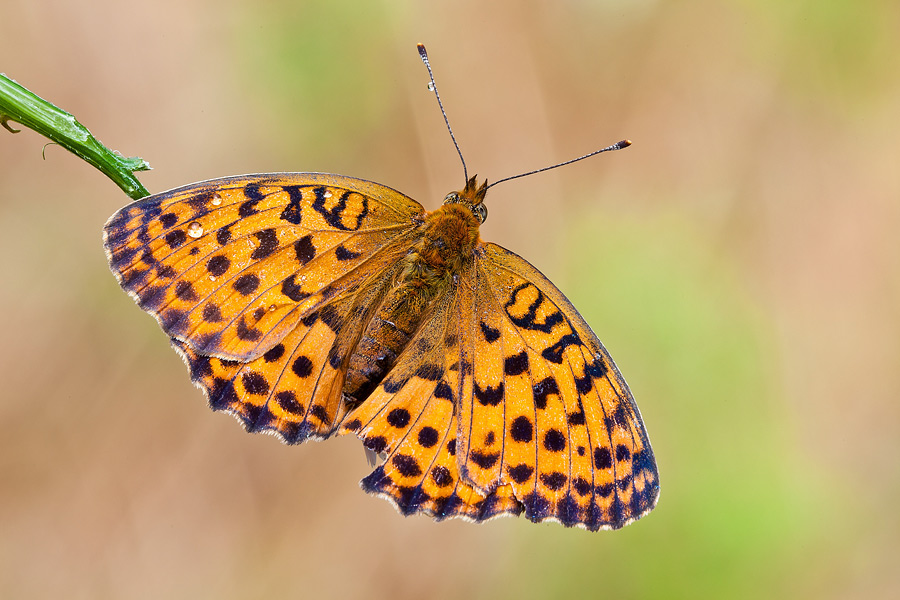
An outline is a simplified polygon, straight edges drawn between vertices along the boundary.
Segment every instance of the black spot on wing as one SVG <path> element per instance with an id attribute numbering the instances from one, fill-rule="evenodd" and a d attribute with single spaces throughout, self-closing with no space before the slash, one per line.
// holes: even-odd
<path id="1" fill-rule="evenodd" d="M 542 473 L 540 476 L 541 481 L 549 490 L 557 491 L 565 487 L 568 480 L 567 476 L 560 472 L 553 472 L 549 473 Z"/>
<path id="2" fill-rule="evenodd" d="M 496 329 L 481 321 L 479 325 L 485 340 L 490 343 L 491 343 L 499 339 L 500 334 L 499 330 Z"/>
<path id="3" fill-rule="evenodd" d="M 408 381 L 404 379 L 385 379 L 382 384 L 383 389 L 386 393 L 393 394 L 399 391 Z"/>
<path id="4" fill-rule="evenodd" d="M 164 239 L 170 249 L 174 250 L 180 247 L 186 240 L 186 235 L 184 231 L 180 230 L 174 230 L 165 235 Z"/>
<path id="5" fill-rule="evenodd" d="M 139 270 L 136 269 L 125 272 L 122 278 L 122 285 L 127 289 L 134 289 L 142 286 L 147 282 L 149 274 L 149 270 Z"/>
<path id="6" fill-rule="evenodd" d="M 236 327 L 236 333 L 239 339 L 246 341 L 258 341 L 262 336 L 262 332 L 257 329 L 248 326 L 245 319 L 245 315 L 242 315 L 238 320 Z"/>
<path id="7" fill-rule="evenodd" d="M 422 474 L 422 472 L 417 460 L 412 456 L 401 454 L 397 454 L 392 459 L 392 463 L 403 476 L 408 477 L 416 477 Z"/>
<path id="8" fill-rule="evenodd" d="M 432 479 L 437 487 L 447 487 L 453 483 L 453 478 L 449 470 L 443 466 L 437 466 L 432 469 Z"/>
<path id="9" fill-rule="evenodd" d="M 158 308 L 164 298 L 165 294 L 164 292 L 165 288 L 161 286 L 149 285 L 139 292 L 139 306 L 145 310 L 154 310 Z"/>
<path id="10" fill-rule="evenodd" d="M 298 302 L 310 296 L 309 294 L 303 291 L 300 284 L 299 286 L 296 282 L 296 275 L 292 274 L 283 281 L 281 290 L 282 294 L 294 301 Z"/>
<path id="11" fill-rule="evenodd" d="M 488 469 L 494 466 L 497 462 L 499 460 L 500 454 L 495 452 L 484 452 L 476 450 L 470 451 L 469 459 L 474 463 L 483 469 Z"/>
<path id="12" fill-rule="evenodd" d="M 443 368 L 435 364 L 423 364 L 418 367 L 414 375 L 422 379 L 429 381 L 438 381 L 444 374 Z"/>
<path id="13" fill-rule="evenodd" d="M 400 408 L 395 408 L 387 415 L 387 420 L 390 425 L 396 428 L 404 428 L 410 421 L 411 415 L 406 409 Z"/>
<path id="14" fill-rule="evenodd" d="M 294 246 L 296 257 L 300 264 L 305 265 L 316 256 L 316 249 L 313 243 L 312 235 L 308 234 L 295 242 Z"/>
<path id="15" fill-rule="evenodd" d="M 262 374 L 252 371 L 248 371 L 242 374 L 242 382 L 247 393 L 253 395 L 267 395 L 269 391 L 269 385 L 266 379 Z"/>
<path id="16" fill-rule="evenodd" d="M 504 385 L 502 381 L 496 386 L 488 386 L 483 389 L 479 386 L 477 382 L 473 382 L 474 393 L 479 403 L 484 406 L 497 406 L 502 400 L 504 396 Z"/>
<path id="17" fill-rule="evenodd" d="M 313 190 L 315 195 L 315 199 L 311 207 L 323 216 L 326 222 L 336 229 L 347 231 L 353 231 L 358 230 L 361 226 L 362 222 L 368 214 L 368 198 L 362 195 L 362 209 L 356 217 L 355 222 L 348 225 L 343 222 L 344 213 L 347 207 L 347 201 L 351 193 L 350 191 L 345 191 L 340 198 L 331 209 L 326 208 L 325 204 L 327 199 L 325 195 L 327 191 L 324 187 L 318 187 Z"/>
<path id="18" fill-rule="evenodd" d="M 506 375 L 513 376 L 519 375 L 527 371 L 529 362 L 527 352 L 524 350 L 519 353 L 505 358 L 504 361 L 504 371 Z"/>
<path id="19" fill-rule="evenodd" d="M 585 394 L 590 391 L 593 387 L 593 379 L 590 375 L 586 373 L 583 377 L 576 377 L 574 378 L 577 391 L 581 394 Z"/>
<path id="20" fill-rule="evenodd" d="M 222 322 L 223 318 L 220 308 L 216 303 L 207 303 L 204 307 L 202 314 L 203 320 L 213 323 Z"/>
<path id="21" fill-rule="evenodd" d="M 633 472 L 638 473 L 645 470 L 652 472 L 656 471 L 655 463 L 652 454 L 644 449 L 633 454 L 632 463 L 632 468 Z"/>
<path id="22" fill-rule="evenodd" d="M 556 509 L 556 513 L 557 517 L 564 526 L 572 526 L 583 521 L 583 510 L 575 499 L 570 495 L 566 495 L 557 502 Z"/>
<path id="23" fill-rule="evenodd" d="M 261 192 L 259 184 L 255 182 L 252 182 L 245 185 L 243 190 L 244 194 L 249 200 L 245 201 L 239 206 L 238 213 L 241 218 L 245 218 L 257 213 L 258 211 L 256 205 L 265 198 L 264 194 Z"/>
<path id="24" fill-rule="evenodd" d="M 237 278 L 232 285 L 233 289 L 242 295 L 246 296 L 254 292 L 259 287 L 260 281 L 258 276 L 253 273 L 248 273 Z"/>
<path id="25" fill-rule="evenodd" d="M 260 184 L 257 182 L 248 182 L 244 187 L 243 191 L 246 197 L 257 202 L 264 200 L 265 196 L 260 189 Z"/>
<path id="26" fill-rule="evenodd" d="M 273 347 L 263 355 L 265 362 L 274 362 L 280 359 L 285 353 L 285 348 L 283 344 L 279 343 Z"/>
<path id="27" fill-rule="evenodd" d="M 230 229 L 231 225 L 226 225 L 219 229 L 216 234 L 216 239 L 218 244 L 222 246 L 226 245 L 231 241 L 232 235 Z"/>
<path id="28" fill-rule="evenodd" d="M 567 417 L 569 426 L 570 425 L 576 426 L 580 425 L 584 425 L 586 422 L 586 420 L 584 412 L 582 407 L 579 411 L 575 412 L 569 413 Z"/>
<path id="29" fill-rule="evenodd" d="M 178 217 L 173 213 L 165 213 L 160 216 L 159 220 L 163 227 L 167 229 L 175 225 L 178 221 Z"/>
<path id="30" fill-rule="evenodd" d="M 624 403 L 619 403 L 613 412 L 604 417 L 604 422 L 608 432 L 618 428 L 627 428 L 629 419 L 627 410 Z"/>
<path id="31" fill-rule="evenodd" d="M 335 256 L 338 261 L 346 261 L 355 259 L 360 257 L 361 253 L 349 250 L 342 243 L 335 248 Z"/>
<path id="32" fill-rule="evenodd" d="M 329 416 L 325 407 L 321 405 L 313 405 L 310 409 L 310 414 L 314 416 L 318 419 L 323 423 L 329 423 L 331 420 L 330 416 Z"/>
<path id="33" fill-rule="evenodd" d="M 277 235 L 274 229 L 270 228 L 257 232 L 254 234 L 257 239 L 259 244 L 251 254 L 251 259 L 258 260 L 268 257 L 278 248 L 278 240 Z"/>
<path id="34" fill-rule="evenodd" d="M 256 206 L 260 200 L 249 200 L 244 202 L 240 205 L 238 210 L 238 214 L 240 218 L 246 218 L 255 214 L 259 212 Z"/>
<path id="35" fill-rule="evenodd" d="M 275 395 L 275 400 L 284 412 L 298 416 L 304 413 L 304 408 L 297 400 L 295 392 L 291 390 L 282 390 Z"/>
<path id="36" fill-rule="evenodd" d="M 591 484 L 583 478 L 579 477 L 572 480 L 572 485 L 575 490 L 579 495 L 584 496 L 590 493 L 591 489 Z"/>
<path id="37" fill-rule="evenodd" d="M 445 381 L 441 380 L 437 385 L 434 392 L 434 397 L 446 400 L 453 400 L 452 390 L 449 385 Z"/>
<path id="38" fill-rule="evenodd" d="M 613 492 L 615 488 L 615 484 L 610 483 L 597 486 L 594 489 L 595 493 L 601 497 L 606 498 L 610 496 Z"/>
<path id="39" fill-rule="evenodd" d="M 530 479 L 534 471 L 533 467 L 525 463 L 514 466 L 507 467 L 507 471 L 509 475 L 515 482 L 520 484 L 524 483 L 529 479 Z"/>
<path id="40" fill-rule="evenodd" d="M 594 464 L 597 469 L 606 469 L 611 468 L 613 464 L 612 455 L 610 449 L 606 447 L 599 447 L 594 450 Z"/>
<path id="41" fill-rule="evenodd" d="M 519 416 L 512 420 L 510 427 L 510 432 L 511 436 L 514 441 L 524 443 L 531 442 L 533 438 L 533 426 L 531 420 L 527 417 L 523 416 Z"/>
<path id="42" fill-rule="evenodd" d="M 526 282 L 517 287 L 512 293 L 504 308 L 507 314 L 514 323 L 521 328 L 549 333 L 556 324 L 563 322 L 563 315 L 557 310 L 547 313 L 543 321 L 537 321 L 537 314 L 542 304 L 548 302 L 542 292 L 533 284 Z M 537 295 L 531 303 L 525 313 L 521 315 L 515 315 L 511 311 L 518 303 L 518 295 L 529 288 Z"/>
<path id="43" fill-rule="evenodd" d="M 187 202 L 195 211 L 199 211 L 203 210 L 207 208 L 207 204 L 210 199 L 213 193 L 209 191 L 201 191 L 196 195 L 187 200 Z"/>
<path id="44" fill-rule="evenodd" d="M 420 445 L 427 448 L 431 448 L 438 442 L 439 434 L 435 428 L 428 426 L 424 426 L 419 432 L 417 438 Z"/>
<path id="45" fill-rule="evenodd" d="M 294 225 L 300 225 L 302 220 L 302 191 L 300 186 L 289 185 L 282 188 L 289 194 L 290 199 L 289 203 L 281 213 L 280 219 L 288 222 Z"/>
<path id="46" fill-rule="evenodd" d="M 224 255 L 214 255 L 207 263 L 207 271 L 212 275 L 218 277 L 226 273 L 230 266 L 230 259 Z"/>
<path id="47" fill-rule="evenodd" d="M 197 301 L 198 297 L 191 282 L 183 280 L 179 280 L 175 286 L 175 295 L 181 300 L 189 302 Z"/>
<path id="48" fill-rule="evenodd" d="M 134 257 L 138 253 L 138 248 L 125 247 L 115 252 L 110 261 L 111 266 L 116 267 L 120 267 L 131 263 Z"/>
<path id="49" fill-rule="evenodd" d="M 327 305 L 318 311 L 318 318 L 330 328 L 333 332 L 337 333 L 341 327 L 342 321 L 340 316 L 332 305 Z"/>
<path id="50" fill-rule="evenodd" d="M 586 371 L 587 375 L 597 379 L 605 377 L 608 371 L 608 368 L 602 357 L 598 355 L 588 366 Z"/>
<path id="51" fill-rule="evenodd" d="M 563 360 L 563 353 L 566 348 L 573 345 L 580 345 L 581 341 L 578 335 L 574 333 L 570 333 L 565 335 L 554 344 L 542 351 L 543 358 L 555 364 L 561 364 Z"/>
<path id="52" fill-rule="evenodd" d="M 544 434 L 543 445 L 548 451 L 555 452 L 559 452 L 565 449 L 566 445 L 566 439 L 563 433 L 557 429 L 551 428 Z"/>
<path id="53" fill-rule="evenodd" d="M 341 367 L 343 360 L 342 356 L 339 353 L 337 348 L 333 347 L 330 351 L 328 357 L 328 362 L 330 366 L 334 369 L 338 369 Z"/>
<path id="54" fill-rule="evenodd" d="M 533 385 L 533 395 L 535 406 L 539 409 L 545 409 L 547 404 L 547 398 L 551 395 L 556 395 L 560 394 L 558 385 L 556 381 L 552 376 L 549 376 Z"/>
<path id="55" fill-rule="evenodd" d="M 383 453 L 387 445 L 387 441 L 385 437 L 381 436 L 370 436 L 372 437 L 365 438 L 363 442 L 364 447 L 376 453 Z"/>

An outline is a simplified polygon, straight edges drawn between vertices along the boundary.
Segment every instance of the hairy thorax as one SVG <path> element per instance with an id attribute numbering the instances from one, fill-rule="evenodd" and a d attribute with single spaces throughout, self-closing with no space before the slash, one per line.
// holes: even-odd
<path id="1" fill-rule="evenodd" d="M 395 285 L 387 292 L 367 326 L 351 359 L 344 386 L 344 392 L 352 403 L 365 398 L 384 377 L 396 361 L 400 353 L 407 345 L 435 300 L 448 291 L 454 276 L 467 261 L 473 260 L 475 249 L 479 241 L 479 221 L 468 204 L 450 203 L 429 214 L 423 224 L 421 237 L 410 253 L 406 256 Z"/>

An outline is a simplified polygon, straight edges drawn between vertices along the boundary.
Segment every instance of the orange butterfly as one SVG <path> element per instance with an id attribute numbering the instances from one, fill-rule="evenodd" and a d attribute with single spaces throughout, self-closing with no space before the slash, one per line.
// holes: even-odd
<path id="1" fill-rule="evenodd" d="M 428 214 L 419 203 L 388 187 L 360 179 L 319 173 L 279 173 L 233 177 L 202 182 L 141 199 L 115 213 L 105 226 L 104 241 L 112 269 L 123 288 L 158 321 L 189 366 L 192 379 L 206 393 L 211 408 L 235 414 L 249 431 L 273 432 L 290 444 L 352 432 L 385 461 L 360 483 L 365 491 L 390 499 L 403 514 L 424 513 L 439 519 L 461 517 L 476 521 L 522 512 L 534 522 L 549 520 L 590 529 L 619 528 L 650 512 L 658 499 L 658 473 L 645 428 L 628 387 L 603 345 L 564 295 L 527 261 L 507 250 L 479 239 L 479 227 L 486 217 L 484 199 L 488 186 L 469 177 L 463 190 L 448 194 L 441 208 Z"/>

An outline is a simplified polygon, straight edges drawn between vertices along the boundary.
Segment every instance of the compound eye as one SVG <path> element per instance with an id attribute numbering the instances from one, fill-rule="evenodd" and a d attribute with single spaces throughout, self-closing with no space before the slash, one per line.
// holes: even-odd
<path id="1" fill-rule="evenodd" d="M 473 212 L 478 219 L 479 219 L 480 223 L 484 223 L 487 217 L 487 207 L 482 203 L 472 206 Z"/>
<path id="2" fill-rule="evenodd" d="M 457 193 L 455 192 L 451 192 L 446 196 L 444 200 L 444 204 L 453 203 L 458 203 L 459 201 L 459 197 Z"/>

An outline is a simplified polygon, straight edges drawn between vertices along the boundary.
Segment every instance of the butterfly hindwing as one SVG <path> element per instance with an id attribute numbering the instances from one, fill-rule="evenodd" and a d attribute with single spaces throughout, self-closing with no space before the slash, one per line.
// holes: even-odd
<path id="1" fill-rule="evenodd" d="M 113 270 L 122 285 L 143 308 L 155 316 L 166 333 L 201 353 L 234 360 L 255 359 L 277 345 L 300 321 L 335 296 L 358 287 L 371 273 L 360 267 L 390 264 L 405 245 L 400 240 L 420 223 L 425 213 L 420 204 L 393 190 L 367 181 L 332 175 L 302 173 L 246 176 L 202 182 L 139 200 L 114 214 L 105 227 L 105 244 Z"/>
<path id="2" fill-rule="evenodd" d="M 446 292 L 439 294 L 425 319 L 389 373 L 363 403 L 346 417 L 342 431 L 356 434 L 367 448 L 384 456 L 384 463 L 362 481 L 362 489 L 390 500 L 404 514 L 423 513 L 438 519 L 460 517 L 475 521 L 483 521 L 502 514 L 518 514 L 523 509 L 514 497 L 510 486 L 502 486 L 485 494 L 460 477 L 457 453 L 456 414 L 460 383 L 466 379 L 460 373 L 468 359 L 461 356 L 457 305 L 466 286 L 451 285 Z"/>

